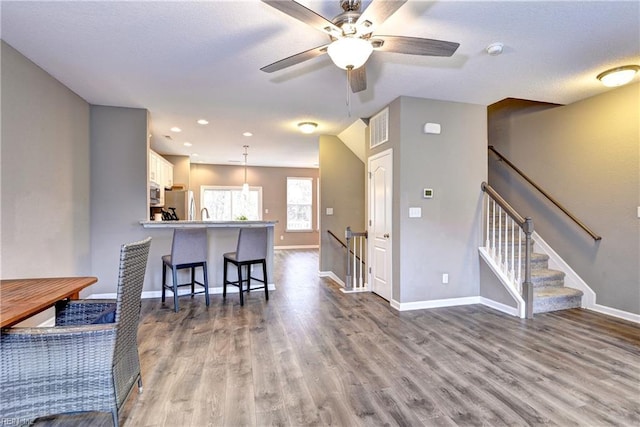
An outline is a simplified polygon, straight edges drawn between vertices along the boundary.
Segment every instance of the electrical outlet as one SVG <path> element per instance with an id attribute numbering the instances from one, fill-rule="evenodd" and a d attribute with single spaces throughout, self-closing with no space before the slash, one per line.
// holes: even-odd
<path id="1" fill-rule="evenodd" d="M 444 284 L 448 284 L 449 282 L 449 277 L 448 273 L 443 273 L 442 276 L 442 283 Z"/>
<path id="2" fill-rule="evenodd" d="M 280 240 L 284 240 L 284 236 L 282 234 L 280 237 Z"/>

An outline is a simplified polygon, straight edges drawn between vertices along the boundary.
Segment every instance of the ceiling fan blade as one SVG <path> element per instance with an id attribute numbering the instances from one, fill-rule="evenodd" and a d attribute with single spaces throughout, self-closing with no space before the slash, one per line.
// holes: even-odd
<path id="1" fill-rule="evenodd" d="M 263 2 L 288 15 L 325 33 L 342 35 L 341 29 L 325 18 L 308 8 L 293 0 L 262 0 Z"/>
<path id="2" fill-rule="evenodd" d="M 380 36 L 376 35 L 370 39 L 375 49 L 380 51 L 402 53 L 404 54 L 451 57 L 461 44 L 453 42 L 431 39 L 397 36 Z"/>
<path id="3" fill-rule="evenodd" d="M 370 25 L 375 23 L 376 27 L 380 25 L 401 7 L 408 0 L 372 0 L 368 7 L 364 10 L 355 25 L 362 25 L 365 21 L 369 21 Z"/>
<path id="4" fill-rule="evenodd" d="M 352 92 L 355 93 L 366 90 L 367 84 L 366 79 L 366 75 L 365 64 L 359 68 L 349 72 L 349 82 Z"/>
<path id="5" fill-rule="evenodd" d="M 321 55 L 327 52 L 327 45 L 324 45 L 302 52 L 296 54 L 275 62 L 263 67 L 259 70 L 269 73 L 281 70 L 288 67 L 292 66 L 316 57 Z"/>

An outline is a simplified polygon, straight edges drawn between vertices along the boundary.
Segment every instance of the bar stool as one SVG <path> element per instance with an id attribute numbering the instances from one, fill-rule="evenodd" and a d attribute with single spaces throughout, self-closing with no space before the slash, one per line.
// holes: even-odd
<path id="1" fill-rule="evenodd" d="M 244 302 L 243 293 L 258 289 L 265 288 L 265 299 L 269 300 L 266 263 L 267 249 L 267 240 L 268 236 L 266 227 L 259 227 L 255 228 L 241 228 L 239 234 L 236 252 L 224 253 L 223 277 L 223 298 L 226 298 L 227 283 L 239 288 L 240 300 L 240 305 L 243 306 Z M 237 281 L 230 281 L 228 278 L 228 263 L 231 263 L 237 267 Z M 251 266 L 254 264 L 262 264 L 262 279 L 251 276 Z M 251 279 L 262 282 L 263 286 L 251 288 Z M 243 267 L 246 267 L 246 276 L 243 276 Z M 243 288 L 243 282 L 247 282 L 247 289 Z"/>
<path id="2" fill-rule="evenodd" d="M 168 289 L 173 292 L 174 304 L 175 313 L 179 311 L 178 292 L 178 287 L 191 286 L 191 297 L 197 294 L 205 293 L 206 307 L 210 304 L 208 287 L 207 264 L 207 255 L 208 245 L 206 228 L 175 228 L 173 236 L 171 254 L 162 256 L 163 265 L 162 278 L 162 302 L 165 302 L 165 291 Z M 181 269 L 190 269 L 191 277 L 191 281 L 183 284 L 178 284 L 177 271 Z M 195 280 L 195 269 L 202 266 L 203 274 L 203 282 L 199 282 Z M 172 285 L 166 285 L 166 270 L 168 266 L 172 271 Z M 195 285 L 203 286 L 204 290 L 195 293 Z"/>

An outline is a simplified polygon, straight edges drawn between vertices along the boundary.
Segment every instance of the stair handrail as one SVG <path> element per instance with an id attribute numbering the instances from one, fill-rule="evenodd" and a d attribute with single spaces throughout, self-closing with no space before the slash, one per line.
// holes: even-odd
<path id="1" fill-rule="evenodd" d="M 597 234 L 570 212 L 555 199 L 544 190 L 503 155 L 496 150 L 494 146 L 490 145 L 489 144 L 488 149 L 498 156 L 501 161 L 503 161 L 544 196 L 563 212 L 581 228 L 591 236 L 596 242 L 603 238 Z"/>
<path id="2" fill-rule="evenodd" d="M 523 217 L 507 202 L 486 182 L 482 182 L 481 189 L 497 204 L 501 207 L 508 216 L 512 218 L 515 223 L 521 228 L 525 236 L 525 272 L 521 295 L 525 303 L 525 314 L 526 318 L 533 318 L 533 284 L 531 281 L 531 252 L 532 234 L 534 230 L 533 221 L 531 217 Z M 489 232 L 488 227 L 488 219 L 487 222 L 487 233 Z"/>

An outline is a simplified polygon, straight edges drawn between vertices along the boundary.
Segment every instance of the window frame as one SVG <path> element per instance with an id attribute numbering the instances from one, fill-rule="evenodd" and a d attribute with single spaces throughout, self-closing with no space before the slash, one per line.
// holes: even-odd
<path id="1" fill-rule="evenodd" d="M 289 177 L 289 175 L 286 179 L 286 189 L 285 193 L 286 203 L 285 216 L 286 214 L 285 225 L 285 231 L 294 233 L 299 232 L 314 232 L 314 193 L 313 185 L 314 177 Z M 310 208 L 310 223 L 308 228 L 300 229 L 293 229 L 289 228 L 289 219 L 288 212 L 290 204 L 289 203 L 289 180 L 310 181 L 311 199 L 308 205 Z M 305 203 L 305 205 L 295 204 L 297 206 L 307 206 Z"/>
<path id="2" fill-rule="evenodd" d="M 229 191 L 230 193 L 236 191 L 242 192 L 242 186 L 209 185 L 200 185 L 200 204 L 201 210 L 206 207 L 204 203 L 205 192 L 208 190 Z M 247 221 L 263 221 L 263 190 L 262 186 L 249 186 L 249 192 L 258 192 L 258 219 L 250 220 Z M 231 218 L 232 219 L 218 220 L 221 221 L 243 221 L 239 220 Z M 231 212 L 233 212 L 233 197 L 231 197 Z"/>

